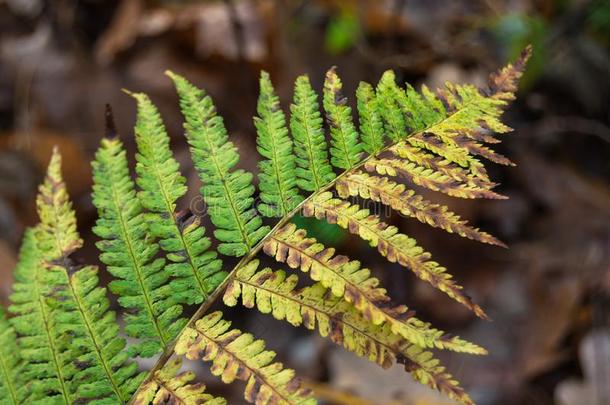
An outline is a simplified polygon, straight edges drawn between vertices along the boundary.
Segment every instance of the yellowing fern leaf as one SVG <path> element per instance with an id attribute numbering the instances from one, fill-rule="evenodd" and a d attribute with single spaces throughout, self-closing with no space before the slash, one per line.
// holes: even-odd
<path id="1" fill-rule="evenodd" d="M 332 193 L 327 192 L 321 194 L 310 200 L 303 206 L 303 215 L 324 219 L 330 223 L 337 224 L 343 228 L 369 242 L 371 246 L 377 247 L 379 252 L 391 262 L 396 262 L 411 269 L 420 279 L 424 280 L 475 312 L 479 317 L 487 318 L 483 310 L 477 305 L 462 291 L 462 287 L 454 282 L 450 274 L 437 263 L 429 260 L 431 255 L 418 246 L 415 240 L 399 232 L 396 227 L 387 225 L 377 215 L 371 215 L 369 209 L 363 209 L 344 200 L 332 198 Z"/>
<path id="2" fill-rule="evenodd" d="M 316 402 L 311 396 L 310 391 L 300 387 L 300 383 L 293 370 L 284 368 L 282 364 L 277 362 L 272 362 L 275 356 L 274 352 L 265 350 L 265 343 L 261 340 L 255 340 L 251 334 L 244 334 L 236 329 L 230 329 L 231 323 L 222 318 L 222 312 L 214 312 L 197 321 L 193 328 L 187 328 L 180 337 L 175 348 L 176 354 L 183 355 L 192 360 L 200 359 L 212 362 L 211 373 L 220 376 L 223 382 L 230 383 L 237 379 L 247 382 L 244 397 L 247 401 L 257 405 L 270 404 L 297 405 L 312 405 Z"/>
<path id="3" fill-rule="evenodd" d="M 374 325 L 368 321 L 351 304 L 339 297 L 333 296 L 320 282 L 297 291 L 298 276 L 294 274 L 287 276 L 284 271 L 273 271 L 268 268 L 258 271 L 258 263 L 256 259 L 240 269 L 225 291 L 224 302 L 230 306 L 236 305 L 240 297 L 244 306 L 248 308 L 256 308 L 263 313 L 269 313 L 279 320 L 285 320 L 294 326 L 303 326 L 311 330 L 318 329 L 320 335 L 349 350 L 386 368 L 397 362 L 405 365 L 405 369 L 418 381 L 442 392 L 464 404 L 472 404 L 470 398 L 453 378 L 430 353 L 392 333 L 388 325 Z"/>
<path id="4" fill-rule="evenodd" d="M 180 358 L 171 359 L 161 370 L 155 371 L 153 376 L 149 381 L 145 383 L 133 402 L 134 405 L 145 405 L 149 404 L 158 405 L 168 404 L 193 405 L 226 405 L 227 401 L 223 398 L 216 398 L 205 392 L 206 386 L 200 383 L 192 384 L 191 382 L 196 378 L 195 373 L 189 371 L 178 374 L 182 364 Z"/>
<path id="5" fill-rule="evenodd" d="M 404 305 L 392 306 L 385 290 L 378 287 L 379 280 L 370 276 L 370 270 L 360 267 L 359 261 L 350 261 L 348 257 L 334 254 L 334 248 L 326 248 L 313 238 L 307 238 L 304 229 L 297 229 L 294 224 L 289 224 L 268 239 L 264 246 L 264 251 L 278 261 L 287 263 L 291 268 L 300 268 L 303 272 L 307 272 L 314 281 L 319 281 L 335 295 L 344 298 L 358 309 L 366 319 L 377 325 L 385 323 L 391 325 L 391 331 L 422 347 L 432 347 L 476 354 L 486 354 L 485 349 L 456 337 L 447 336 L 441 331 L 430 327 L 430 325 L 414 317 L 414 313 Z"/>

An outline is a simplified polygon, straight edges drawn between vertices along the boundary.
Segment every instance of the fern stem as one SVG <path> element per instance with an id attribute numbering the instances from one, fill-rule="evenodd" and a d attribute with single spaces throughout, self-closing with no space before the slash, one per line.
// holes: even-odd
<path id="1" fill-rule="evenodd" d="M 287 224 L 301 210 L 304 205 L 312 200 L 317 196 L 333 188 L 340 179 L 360 169 L 370 160 L 387 151 L 397 143 L 409 137 L 426 132 L 433 127 L 442 124 L 453 117 L 459 110 L 451 112 L 438 121 L 431 124 L 416 132 L 405 135 L 402 139 L 391 142 L 383 148 L 376 154 L 367 156 L 357 164 L 346 170 L 322 187 L 308 196 L 299 204 L 275 224 L 275 225 L 234 267 L 224 280 L 208 298 L 200 306 L 177 336 L 179 337 L 185 330 L 193 325 L 195 321 L 201 318 L 224 292 L 226 288 L 235 277 L 237 271 L 253 259 L 260 251 L 266 242 L 273 237 L 276 232 Z M 146 382 L 150 381 L 155 372 L 162 368 L 172 355 L 177 341 L 176 337 L 165 349 L 149 373 L 149 377 L 142 382 L 135 394 L 131 397 L 135 398 Z M 463 104 L 463 109 L 473 103 L 471 100 Z M 211 155 L 217 164 L 214 154 Z M 223 187 L 226 187 L 223 177 Z"/>

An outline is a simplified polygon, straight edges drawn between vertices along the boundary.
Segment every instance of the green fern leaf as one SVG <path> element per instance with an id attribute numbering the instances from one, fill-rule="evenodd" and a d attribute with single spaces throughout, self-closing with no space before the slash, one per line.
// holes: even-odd
<path id="1" fill-rule="evenodd" d="M 195 167 L 203 184 L 201 192 L 208 206 L 208 212 L 213 223 L 216 227 L 214 234 L 219 241 L 218 251 L 223 254 L 233 256 L 243 256 L 269 231 L 269 227 L 262 225 L 262 220 L 254 208 L 252 174 L 241 170 L 232 171 L 239 159 L 236 147 L 230 142 L 221 117 L 216 114 L 216 110 L 210 97 L 183 78 L 171 72 L 166 73 L 173 80 L 180 98 L 181 109 L 186 121 L 185 125 L 186 133 Z"/>
<path id="2" fill-rule="evenodd" d="M 360 119 L 360 132 L 364 151 L 371 155 L 377 154 L 384 146 L 384 130 L 382 116 L 380 112 L 379 102 L 372 86 L 365 82 L 361 82 L 356 92 L 358 112 Z"/>
<path id="3" fill-rule="evenodd" d="M 322 125 L 323 121 L 320 115 L 317 95 L 312 88 L 308 77 L 304 75 L 298 77 L 295 83 L 293 104 L 291 106 L 290 128 L 294 139 L 294 153 L 296 157 L 296 164 L 297 184 L 303 191 L 317 191 L 336 177 L 328 158 L 327 146 Z"/>
<path id="4" fill-rule="evenodd" d="M 138 195 L 142 205 L 147 211 L 146 216 L 150 234 L 159 239 L 159 245 L 165 252 L 170 263 L 166 266 L 174 278 L 171 282 L 172 296 L 177 302 L 189 304 L 201 303 L 222 281 L 227 275 L 222 270 L 222 262 L 217 256 L 216 252 L 210 249 L 211 242 L 205 235 L 205 228 L 200 226 L 200 218 L 196 216 L 180 215 L 176 213 L 176 201 L 186 193 L 185 178 L 179 173 L 179 164 L 174 158 L 169 146 L 169 138 L 157 109 L 145 94 L 132 94 L 138 105 L 138 117 L 135 130 L 138 149 L 136 171 L 138 175 L 136 181 L 141 190 Z"/>
<path id="5" fill-rule="evenodd" d="M 382 117 L 385 131 L 390 139 L 395 142 L 401 139 L 406 135 L 407 131 L 405 120 L 405 112 L 402 111 L 396 100 L 397 96 L 401 92 L 400 88 L 396 85 L 394 72 L 389 70 L 384 72 L 376 88 L 376 96 L 378 103 L 379 112 Z"/>
<path id="6" fill-rule="evenodd" d="M 4 308 L 0 306 L 0 404 L 5 405 L 18 405 L 23 404 L 27 396 L 27 388 L 24 383 L 24 365 L 21 359 L 21 354 L 18 349 L 15 331 L 10 325 L 5 316 Z"/>
<path id="7" fill-rule="evenodd" d="M 336 72 L 335 68 L 331 68 L 326 74 L 324 86 L 323 103 L 326 114 L 327 121 L 330 128 L 331 140 L 331 146 L 330 150 L 331 162 L 335 167 L 342 169 L 349 169 L 359 163 L 362 147 L 356 130 L 352 120 L 352 113 L 351 109 L 347 104 L 347 99 L 341 94 L 342 83 Z"/>
<path id="8" fill-rule="evenodd" d="M 211 373 L 222 378 L 223 382 L 230 383 L 237 379 L 247 382 L 244 397 L 247 401 L 259 405 L 274 403 L 288 405 L 311 405 L 316 403 L 309 390 L 302 388 L 293 370 L 284 368 L 282 364 L 277 362 L 272 363 L 276 353 L 265 350 L 265 343 L 261 340 L 255 340 L 252 335 L 243 333 L 236 329 L 230 329 L 231 323 L 222 319 L 222 312 L 214 312 L 197 321 L 193 328 L 187 328 L 180 337 L 175 349 L 176 354 L 183 355 L 192 360 L 212 361 Z"/>
<path id="9" fill-rule="evenodd" d="M 106 297 L 106 290 L 98 287 L 97 268 L 90 266 L 75 266 L 69 256 L 82 242 L 76 230 L 76 217 L 61 175 L 61 158 L 56 149 L 52 157 L 44 184 L 41 186 L 38 201 L 38 211 L 41 221 L 36 234 L 48 283 L 46 295 L 46 301 L 52 310 L 50 317 L 54 324 L 54 332 L 60 336 L 59 346 L 64 350 L 63 358 L 66 363 L 67 375 L 71 376 L 70 390 L 74 395 L 74 402 L 103 398 L 109 401 L 126 401 L 137 387 L 143 376 L 136 377 L 137 365 L 127 361 L 127 354 L 123 351 L 126 341 L 118 338 L 119 330 L 114 313 L 108 311 L 109 303 Z"/>
<path id="10" fill-rule="evenodd" d="M 99 217 L 93 230 L 102 240 L 96 244 L 101 253 L 100 260 L 107 265 L 108 271 L 119 280 L 113 280 L 109 285 L 112 292 L 119 296 L 119 304 L 130 312 L 125 317 L 126 326 L 125 331 L 130 336 L 141 340 L 130 348 L 131 353 L 146 357 L 150 357 L 162 350 L 183 327 L 186 320 L 180 317 L 182 310 L 181 306 L 175 303 L 169 283 L 170 275 L 163 259 L 155 258 L 159 250 L 158 244 L 149 238 L 142 207 L 136 195 L 134 182 L 130 177 L 124 149 L 118 138 L 104 138 L 93 162 L 93 202 L 98 210 Z"/>
<path id="11" fill-rule="evenodd" d="M 288 134 L 285 117 L 267 72 L 262 72 L 260 80 L 260 93 L 257 106 L 258 116 L 253 119 L 257 130 L 257 148 L 259 152 L 265 159 L 259 162 L 260 173 L 259 177 L 260 181 L 259 185 L 262 203 L 258 207 L 262 215 L 269 217 L 282 217 L 287 214 L 302 201 L 303 197 L 299 195 L 296 184 L 297 180 L 295 160 L 292 141 Z"/>
<path id="12" fill-rule="evenodd" d="M 430 325 L 414 317 L 414 313 L 403 305 L 393 307 L 385 289 L 378 287 L 379 280 L 370 276 L 370 270 L 360 267 L 359 261 L 350 261 L 348 257 L 334 254 L 334 248 L 326 248 L 313 238 L 307 238 L 304 230 L 296 228 L 293 224 L 289 224 L 268 239 L 264 246 L 264 251 L 279 262 L 285 262 L 290 268 L 300 268 L 302 272 L 307 272 L 314 281 L 319 281 L 335 295 L 343 298 L 355 306 L 367 320 L 376 325 L 387 324 L 391 326 L 392 332 L 403 337 L 412 343 L 424 347 L 444 349 L 475 354 L 486 354 L 485 349 L 456 337 L 447 338 L 443 332 L 430 327 Z"/>
<path id="13" fill-rule="evenodd" d="M 153 378 L 144 385 L 139 393 L 133 401 L 133 405 L 146 405 L 151 404 L 156 405 L 169 404 L 196 405 L 226 405 L 227 401 L 223 398 L 216 398 L 205 392 L 206 388 L 205 384 L 190 384 L 195 378 L 195 373 L 189 371 L 178 374 L 182 364 L 180 358 L 174 358 L 167 363 L 162 369 L 154 372 Z"/>
<path id="14" fill-rule="evenodd" d="M 261 313 L 272 314 L 277 320 L 285 320 L 294 326 L 302 325 L 311 330 L 318 329 L 321 336 L 327 337 L 333 342 L 358 355 L 387 368 L 396 362 L 404 364 L 406 370 L 418 381 L 442 392 L 464 404 L 472 404 L 470 398 L 454 379 L 445 370 L 431 354 L 393 334 L 387 325 L 377 326 L 370 323 L 350 304 L 339 297 L 333 296 L 320 282 L 297 291 L 298 277 L 295 273 L 287 277 L 284 271 L 272 271 L 268 268 L 258 271 L 258 261 L 254 260 L 239 270 L 225 291 L 223 299 L 226 305 L 235 306 L 240 298 L 246 308 L 257 308 Z"/>
<path id="15" fill-rule="evenodd" d="M 11 303 L 9 310 L 14 316 L 10 321 L 19 337 L 18 342 L 21 356 L 24 362 L 23 375 L 30 385 L 28 389 L 30 394 L 28 400 L 34 403 L 44 403 L 53 404 L 70 403 L 70 394 L 68 387 L 70 375 L 66 375 L 64 368 L 63 355 L 51 316 L 51 309 L 45 299 L 46 287 L 49 278 L 42 267 L 42 259 L 37 243 L 34 230 L 30 229 L 26 231 L 20 250 L 19 261 L 14 272 L 15 281 L 13 285 L 13 292 L 10 297 Z"/>

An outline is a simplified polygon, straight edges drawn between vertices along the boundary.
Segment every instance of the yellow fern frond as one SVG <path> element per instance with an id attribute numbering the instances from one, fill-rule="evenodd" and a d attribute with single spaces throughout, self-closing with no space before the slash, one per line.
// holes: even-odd
<path id="1" fill-rule="evenodd" d="M 303 272 L 307 272 L 314 281 L 320 281 L 324 287 L 329 288 L 335 296 L 342 297 L 353 305 L 368 320 L 376 325 L 389 324 L 392 332 L 421 347 L 431 347 L 475 354 L 486 354 L 485 349 L 457 337 L 447 336 L 441 331 L 433 328 L 428 324 L 414 317 L 414 312 L 403 305 L 391 306 L 391 300 L 386 294 L 386 290 L 379 287 L 379 280 L 371 276 L 369 269 L 361 268 L 359 261 L 351 261 L 347 256 L 335 255 L 334 248 L 326 248 L 313 238 L 307 238 L 304 229 L 297 229 L 294 224 L 289 224 L 267 239 L 262 250 L 278 261 L 287 263 L 291 268 L 300 268 Z"/>
<path id="2" fill-rule="evenodd" d="M 226 405 L 227 401 L 223 398 L 216 398 L 205 392 L 206 386 L 200 383 L 190 384 L 195 378 L 195 373 L 189 371 L 178 374 L 181 367 L 182 363 L 180 358 L 174 358 L 167 363 L 162 369 L 155 371 L 151 379 L 142 386 L 133 403 L 135 405 L 146 405 L 151 404 L 156 405 L 169 404 L 192 405 Z"/>
<path id="3" fill-rule="evenodd" d="M 246 308 L 257 308 L 261 313 L 272 314 L 277 320 L 284 320 L 295 326 L 301 325 L 311 330 L 317 329 L 322 336 L 358 355 L 387 368 L 396 362 L 406 365 L 405 369 L 418 381 L 442 392 L 463 404 L 473 404 L 469 397 L 442 365 L 427 352 L 391 332 L 388 325 L 374 325 L 368 321 L 349 303 L 331 294 L 320 282 L 297 291 L 298 277 L 295 273 L 288 277 L 284 271 L 273 271 L 268 268 L 257 271 L 259 262 L 254 260 L 239 270 L 225 291 L 224 303 L 234 307 L 240 299 Z"/>
<path id="4" fill-rule="evenodd" d="M 477 188 L 483 190 L 490 190 L 497 185 L 495 183 L 484 180 L 479 177 L 475 176 L 469 171 L 442 157 L 429 153 L 425 150 L 414 146 L 405 142 L 400 142 L 390 147 L 388 151 L 394 155 L 412 162 L 418 165 L 442 174 L 455 181 L 473 188 Z"/>
<path id="5" fill-rule="evenodd" d="M 224 383 L 230 383 L 238 379 L 247 382 L 244 397 L 247 401 L 255 404 L 310 405 L 316 404 L 309 389 L 301 388 L 299 379 L 295 377 L 295 372 L 291 369 L 285 369 L 281 363 L 277 362 L 272 363 L 276 353 L 266 350 L 264 340 L 255 340 L 253 336 L 236 329 L 230 329 L 232 323 L 223 319 L 220 311 L 209 314 L 195 323 L 194 327 L 185 329 L 175 346 L 175 353 L 192 360 L 200 359 L 212 362 L 211 371 L 213 375 L 220 376 Z"/>
<path id="6" fill-rule="evenodd" d="M 384 177 L 372 176 L 363 172 L 355 172 L 339 179 L 336 184 L 336 189 L 341 197 L 356 196 L 378 202 L 390 207 L 404 215 L 412 217 L 423 223 L 445 230 L 450 233 L 455 233 L 461 236 L 484 243 L 506 247 L 503 243 L 491 235 L 470 226 L 456 214 L 449 210 L 448 207 L 430 202 L 404 186 Z"/>
<path id="7" fill-rule="evenodd" d="M 76 218 L 61 172 L 61 156 L 56 146 L 53 151 L 44 182 L 40 187 L 37 199 L 37 210 L 41 221 L 36 233 L 41 250 L 47 252 L 46 259 L 50 261 L 67 256 L 82 246 L 82 240 L 77 231 Z"/>
<path id="8" fill-rule="evenodd" d="M 506 197 L 490 190 L 466 184 L 462 184 L 442 173 L 416 164 L 410 161 L 394 158 L 371 158 L 364 164 L 364 168 L 369 172 L 396 177 L 402 177 L 419 186 L 455 197 L 470 199 L 480 198 L 495 199 L 506 199 Z"/>
<path id="9" fill-rule="evenodd" d="M 418 246 L 415 240 L 399 232 L 397 228 L 384 223 L 377 215 L 371 215 L 369 209 L 363 209 L 344 200 L 332 198 L 332 193 L 328 192 L 319 195 L 308 201 L 303 207 L 303 215 L 323 219 L 332 224 L 337 224 L 351 233 L 358 235 L 372 246 L 377 248 L 379 252 L 391 262 L 396 262 L 410 269 L 421 279 L 429 283 L 473 311 L 478 317 L 487 318 L 483 310 L 477 305 L 462 291 L 463 287 L 455 283 L 450 273 L 446 273 L 446 269 L 430 259 L 432 255 Z"/>

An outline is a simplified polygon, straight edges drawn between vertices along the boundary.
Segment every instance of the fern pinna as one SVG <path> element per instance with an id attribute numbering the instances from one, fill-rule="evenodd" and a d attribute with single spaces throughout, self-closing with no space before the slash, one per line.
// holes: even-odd
<path id="1" fill-rule="evenodd" d="M 0 403 L 79 404 L 161 403 L 223 404 L 227 401 L 208 393 L 192 372 L 182 370 L 181 358 L 209 361 L 212 373 L 226 382 L 245 381 L 245 400 L 257 404 L 315 404 L 315 393 L 302 386 L 294 371 L 277 362 L 262 340 L 232 327 L 220 312 L 205 313 L 220 297 L 227 306 L 241 305 L 314 331 L 346 349 L 385 368 L 400 362 L 414 379 L 466 405 L 474 402 L 432 354 L 434 349 L 485 355 L 486 349 L 433 327 L 404 305 L 394 303 L 376 277 L 360 263 L 325 246 L 291 221 L 299 215 L 338 225 L 361 238 L 390 262 L 398 263 L 484 319 L 487 314 L 466 295 L 448 271 L 410 237 L 353 201 L 352 196 L 382 204 L 418 221 L 476 241 L 503 246 L 496 237 L 473 227 L 446 207 L 420 197 L 417 186 L 461 198 L 505 198 L 496 192 L 480 158 L 511 166 L 511 162 L 488 146 L 499 141 L 492 134 L 509 132 L 499 117 L 514 93 L 530 51 L 528 47 L 516 62 L 491 75 L 487 88 L 450 84 L 436 91 L 399 87 L 392 72 L 386 72 L 376 86 L 361 82 L 356 93 L 357 121 L 342 92 L 342 83 L 334 68 L 327 73 L 321 100 L 305 75 L 297 78 L 289 118 L 284 114 L 267 72 L 262 74 L 255 124 L 260 161 L 258 195 L 252 173 L 236 168 L 239 156 L 209 95 L 175 73 L 167 72 L 176 87 L 184 117 L 186 137 L 214 230 L 206 232 L 197 213 L 177 209 L 187 189 L 158 110 L 146 95 L 129 93 L 137 102 L 135 181 L 132 176 L 125 150 L 107 109 L 107 132 L 93 162 L 93 202 L 99 214 L 94 230 L 101 261 L 113 278 L 108 287 L 123 309 L 123 332 L 133 341 L 127 344 L 95 266 L 81 264 L 76 257 L 82 242 L 60 169 L 61 157 L 55 150 L 37 201 L 40 223 L 25 233 L 8 312 L 0 311 Z M 141 372 L 133 358 L 159 356 L 154 369 Z M 277 261 L 277 269 L 260 268 L 258 256 L 264 253 Z M 201 305 L 190 321 L 184 314 L 186 305 Z M 225 264 L 232 255 L 240 260 L 231 270 Z M 307 275 L 313 282 L 297 289 Z M 301 272 L 287 273 L 282 264 Z"/>

